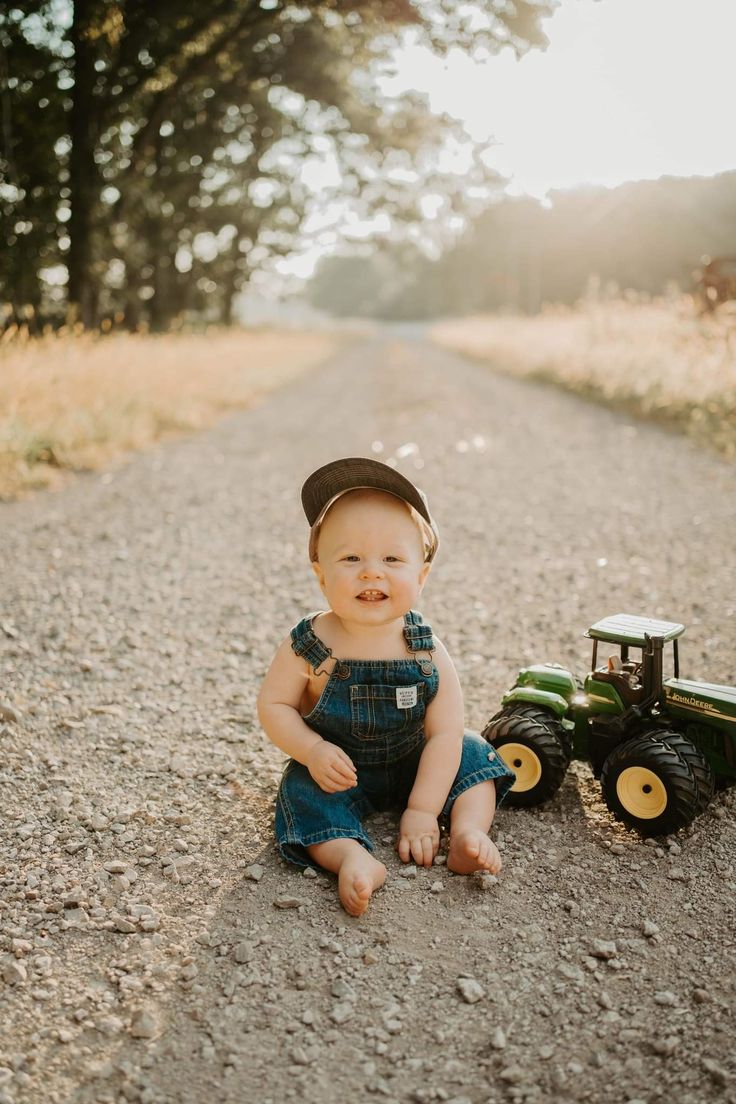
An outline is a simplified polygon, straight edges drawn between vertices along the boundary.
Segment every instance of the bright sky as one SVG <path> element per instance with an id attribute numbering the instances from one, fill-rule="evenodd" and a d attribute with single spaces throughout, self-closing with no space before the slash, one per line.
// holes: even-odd
<path id="1" fill-rule="evenodd" d="M 590 0 L 564 0 L 545 27 L 550 43 L 545 52 L 531 51 L 518 62 L 509 49 L 479 65 L 458 52 L 444 62 L 418 47 L 406 50 L 399 84 L 427 90 L 432 108 L 461 118 L 474 139 L 498 141 L 489 163 L 513 179 L 512 191 L 543 195 L 549 189 L 587 182 L 606 185 L 663 175 L 708 175 L 736 167 L 736 127 L 733 122 L 736 27 L 736 0 Z"/>
<path id="2" fill-rule="evenodd" d="M 398 75 L 385 83 L 388 91 L 415 89 L 427 93 L 432 110 L 458 117 L 475 140 L 489 143 L 488 163 L 510 179 L 507 191 L 543 197 L 549 190 L 588 183 L 610 186 L 633 179 L 713 174 L 736 168 L 736 128 L 733 121 L 736 27 L 736 0 L 561 0 L 555 14 L 544 24 L 550 42 L 545 52 L 531 51 L 518 61 L 509 49 L 481 63 L 456 52 L 444 61 L 415 46 L 407 46 L 399 55 Z M 282 273 L 308 277 L 319 257 L 333 250 L 339 239 L 338 224 L 345 225 L 345 214 L 333 207 L 314 217 L 306 229 L 312 242 L 299 256 L 281 260 L 277 266 Z M 335 182 L 336 166 L 326 161 L 309 165 L 306 175 L 312 187 Z M 380 228 L 380 222 L 373 227 L 354 221 L 350 228 L 353 239 Z"/>

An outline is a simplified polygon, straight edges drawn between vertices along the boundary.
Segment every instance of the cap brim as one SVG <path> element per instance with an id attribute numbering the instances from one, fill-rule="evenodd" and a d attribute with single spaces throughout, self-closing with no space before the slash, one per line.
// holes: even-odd
<path id="1" fill-rule="evenodd" d="M 375 489 L 395 495 L 411 505 L 428 524 L 435 538 L 435 551 L 439 541 L 438 531 L 430 513 L 426 498 L 414 484 L 395 469 L 382 462 L 366 458 L 350 457 L 331 462 L 318 469 L 307 478 L 301 490 L 301 499 L 309 525 L 313 528 L 334 499 L 349 490 L 366 489 Z"/>

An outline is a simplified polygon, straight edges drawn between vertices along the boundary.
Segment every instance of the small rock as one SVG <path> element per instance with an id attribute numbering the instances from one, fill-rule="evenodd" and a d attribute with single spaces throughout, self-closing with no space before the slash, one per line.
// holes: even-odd
<path id="1" fill-rule="evenodd" d="M 135 1012 L 131 1021 L 130 1030 L 130 1034 L 135 1038 L 154 1038 L 159 1027 L 155 1018 L 148 1010 L 140 1009 Z"/>
<path id="2" fill-rule="evenodd" d="M 590 954 L 596 958 L 607 960 L 614 958 L 618 952 L 617 946 L 615 942 L 596 939 L 592 943 Z"/>
<path id="3" fill-rule="evenodd" d="M 655 1003 L 661 1006 L 674 1006 L 677 1002 L 677 998 L 675 994 L 670 991 L 657 991 L 654 995 L 654 999 Z"/>
<path id="4" fill-rule="evenodd" d="M 373 950 L 369 949 L 364 953 L 362 961 L 366 965 L 375 965 L 379 962 L 379 958 Z"/>
<path id="5" fill-rule="evenodd" d="M 18 723 L 20 720 L 20 716 L 18 712 L 6 702 L 0 702 L 0 720 L 9 723 Z"/>
<path id="6" fill-rule="evenodd" d="M 663 1039 L 656 1039 L 652 1041 L 652 1048 L 655 1053 L 664 1056 L 671 1056 L 678 1047 L 680 1041 L 677 1036 L 668 1036 Z"/>
<path id="7" fill-rule="evenodd" d="M 348 1020 L 354 1013 L 354 1003 L 346 1001 L 334 1005 L 329 1016 L 335 1024 L 342 1024 Z"/>
<path id="8" fill-rule="evenodd" d="M 310 879 L 316 879 L 318 875 L 316 870 L 311 867 L 305 867 L 303 871 L 303 877 Z"/>
<path id="9" fill-rule="evenodd" d="M 553 1056 L 554 1052 L 554 1046 L 550 1045 L 543 1045 L 539 1050 L 539 1055 L 541 1059 L 545 1061 L 549 1060 Z"/>
<path id="10" fill-rule="evenodd" d="M 2 961 L 2 975 L 5 982 L 10 985 L 17 985 L 25 983 L 27 979 L 27 970 L 25 965 L 14 958 L 9 956 Z"/>
<path id="11" fill-rule="evenodd" d="M 120 915 L 116 915 L 112 917 L 115 928 L 118 932 L 129 934 L 135 932 L 137 929 L 135 924 Z"/>
<path id="12" fill-rule="evenodd" d="M 302 1047 L 296 1045 L 290 1052 L 290 1058 L 295 1065 L 306 1066 L 315 1060 L 316 1055 L 312 1052 L 309 1052 Z"/>
<path id="13" fill-rule="evenodd" d="M 409 879 L 413 879 L 417 877 L 417 869 L 415 864 L 409 864 L 402 867 L 398 872 L 400 877 Z"/>
<path id="14" fill-rule="evenodd" d="M 523 1081 L 525 1076 L 524 1070 L 519 1066 L 510 1066 L 501 1070 L 498 1076 L 504 1081 L 509 1084 L 517 1084 Z"/>
<path id="15" fill-rule="evenodd" d="M 574 964 L 562 960 L 557 966 L 557 972 L 570 981 L 580 982 L 584 982 L 585 976 L 581 968 Z"/>
<path id="16" fill-rule="evenodd" d="M 727 1086 L 729 1079 L 729 1074 L 713 1059 L 705 1056 L 702 1060 L 703 1067 L 715 1083 L 721 1086 Z"/>
<path id="17" fill-rule="evenodd" d="M 688 879 L 687 874 L 680 868 L 673 867 L 668 873 L 667 876 L 669 880 L 678 881 L 687 881 Z"/>
<path id="18" fill-rule="evenodd" d="M 333 983 L 331 989 L 331 995 L 341 1000 L 348 1000 L 352 1001 L 356 1000 L 356 992 L 342 978 L 338 978 Z"/>
<path id="19" fill-rule="evenodd" d="M 505 1049 L 507 1041 L 505 1033 L 501 1027 L 497 1027 L 494 1032 L 490 1040 L 491 1046 L 495 1049 L 500 1050 Z"/>
<path id="20" fill-rule="evenodd" d="M 431 884 L 430 888 L 430 892 L 434 894 L 438 894 L 444 891 L 444 884 L 440 881 L 436 881 Z"/>
<path id="21" fill-rule="evenodd" d="M 613 1003 L 609 994 L 605 991 L 601 991 L 598 995 L 597 1002 L 601 1008 L 609 1010 L 613 1007 Z"/>
<path id="22" fill-rule="evenodd" d="M 708 990 L 701 988 L 697 988 L 693 990 L 693 1000 L 699 1004 L 703 1004 L 711 1000 L 711 995 Z"/>
<path id="23" fill-rule="evenodd" d="M 129 863 L 123 860 L 111 860 L 103 864 L 103 867 L 107 872 L 115 874 L 124 874 L 129 864 Z"/>
<path id="24" fill-rule="evenodd" d="M 245 870 L 244 874 L 245 878 L 252 881 L 259 882 L 263 876 L 264 872 L 264 868 L 258 864 L 250 864 Z"/>
<path id="25" fill-rule="evenodd" d="M 283 909 L 296 909 L 307 903 L 303 900 L 296 897 L 286 895 L 275 899 L 274 899 L 273 903 L 276 908 Z"/>
<path id="26" fill-rule="evenodd" d="M 483 987 L 473 978 L 462 977 L 457 979 L 456 986 L 458 991 L 465 1002 L 471 1004 L 480 1001 L 485 995 Z"/>
<path id="27" fill-rule="evenodd" d="M 659 933 L 659 926 L 652 921 L 645 919 L 642 923 L 642 931 L 645 937 L 651 938 Z"/>
<path id="28" fill-rule="evenodd" d="M 616 842 L 611 845 L 610 850 L 611 853 L 617 855 L 622 855 L 626 853 L 626 849 L 624 845 L 620 843 Z"/>
<path id="29" fill-rule="evenodd" d="M 484 891 L 491 891 L 498 883 L 498 877 L 485 871 L 476 871 L 474 874 L 474 881 L 479 888 Z"/>
<path id="30" fill-rule="evenodd" d="M 66 910 L 64 918 L 68 926 L 77 928 L 86 927 L 89 923 L 89 917 L 86 911 L 82 907 Z"/>
<path id="31" fill-rule="evenodd" d="M 124 1028 L 124 1022 L 120 1017 L 113 1015 L 107 1015 L 99 1018 L 94 1024 L 95 1028 L 102 1034 L 108 1036 L 113 1036 L 119 1034 Z"/>

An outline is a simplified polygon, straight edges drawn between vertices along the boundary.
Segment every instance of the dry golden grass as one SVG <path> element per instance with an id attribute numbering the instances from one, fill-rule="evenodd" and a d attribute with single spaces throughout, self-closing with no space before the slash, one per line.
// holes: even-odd
<path id="1" fill-rule="evenodd" d="M 583 395 L 674 426 L 713 446 L 729 457 L 736 457 L 736 320 L 723 308 L 712 317 L 697 317 L 688 298 L 672 302 L 635 303 L 622 300 L 582 303 L 574 308 L 549 308 L 537 316 L 498 315 L 452 320 L 435 325 L 431 337 L 440 344 L 492 363 L 493 367 L 518 376 L 552 382 Z"/>
<path id="2" fill-rule="evenodd" d="M 36 339 L 8 333 L 0 345 L 0 498 L 8 500 L 34 488 L 54 485 L 63 469 L 96 470 L 127 451 L 143 448 L 165 436 L 210 426 L 222 413 L 251 405 L 257 398 L 324 360 L 337 348 L 340 338 L 324 333 L 230 331 L 159 336 L 117 334 L 100 338 L 89 335 L 49 335 Z"/>

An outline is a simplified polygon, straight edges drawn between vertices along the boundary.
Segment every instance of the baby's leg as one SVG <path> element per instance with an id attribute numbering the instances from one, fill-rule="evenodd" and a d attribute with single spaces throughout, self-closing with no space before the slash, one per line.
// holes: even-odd
<path id="1" fill-rule="evenodd" d="M 458 796 L 452 807 L 450 830 L 450 847 L 447 862 L 448 869 L 460 874 L 469 874 L 478 870 L 485 870 L 495 874 L 501 870 L 501 858 L 497 848 L 487 835 L 495 813 L 496 797 L 495 780 L 489 779 L 470 787 Z"/>
<path id="2" fill-rule="evenodd" d="M 386 867 L 371 855 L 357 840 L 348 838 L 337 838 L 306 847 L 307 852 L 314 861 L 324 868 L 338 875 L 338 886 L 340 899 L 344 908 L 350 915 L 359 916 L 367 909 L 372 893 L 383 885 L 386 877 Z"/>

